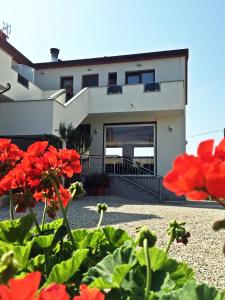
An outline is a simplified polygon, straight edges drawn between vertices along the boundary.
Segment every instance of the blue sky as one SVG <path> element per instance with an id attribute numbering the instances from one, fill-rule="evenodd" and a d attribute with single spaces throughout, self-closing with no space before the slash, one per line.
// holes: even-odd
<path id="1" fill-rule="evenodd" d="M 183 48 L 189 48 L 190 53 L 189 62 L 189 81 L 187 115 L 187 152 L 195 152 L 198 143 L 202 140 L 214 137 L 218 142 L 223 136 L 223 130 L 225 123 L 225 0 L 219 0 L 140 0 L 46 0 L 8 0 L 1 3 L 1 11 L 0 22 L 5 21 L 11 24 L 12 30 L 9 41 L 26 56 L 34 62 L 49 61 L 50 57 L 49 48 L 57 46 L 60 50 L 60 59 L 71 59 L 113 55 Z M 194 135 L 218 130 L 218 132 L 192 137 Z"/>

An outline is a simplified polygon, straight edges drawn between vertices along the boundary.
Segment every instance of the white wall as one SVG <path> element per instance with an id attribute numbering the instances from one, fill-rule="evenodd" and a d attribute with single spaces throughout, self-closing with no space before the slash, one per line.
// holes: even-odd
<path id="1" fill-rule="evenodd" d="M 42 99 L 42 91 L 41 89 L 30 82 L 29 83 L 29 89 L 17 82 L 18 75 L 16 71 L 15 71 L 11 68 L 12 60 L 11 56 L 10 56 L 6 53 L 0 49 L 0 68 L 1 66 L 0 75 L 0 84 L 7 86 L 7 82 L 11 84 L 11 88 L 8 92 L 4 93 L 4 95 L 14 100 L 21 100 L 38 99 Z"/>
<path id="2" fill-rule="evenodd" d="M 64 122 L 66 124 L 70 124 L 68 123 L 72 122 L 73 126 L 76 127 L 87 117 L 88 113 L 88 89 L 86 88 L 79 92 L 81 93 L 76 95 L 69 101 L 64 104 L 64 105 L 56 101 L 53 101 L 53 129 L 52 134 L 57 135 L 59 135 L 59 126 L 60 122 Z"/>
<path id="3" fill-rule="evenodd" d="M 14 102 L 0 103 L 0 135 L 31 135 L 48 134 L 52 134 L 52 127 L 53 117 L 52 113 L 53 109 L 53 101 L 49 100 L 43 101 L 39 101 L 21 101 Z"/>
<path id="4" fill-rule="evenodd" d="M 74 94 L 81 90 L 82 86 L 82 75 L 99 74 L 99 86 L 107 86 L 108 80 L 108 72 L 117 72 L 117 81 L 118 85 L 125 85 L 125 71 L 137 71 L 144 70 L 155 69 L 155 82 L 166 81 L 170 81 L 185 80 L 185 57 L 179 57 L 175 58 L 169 58 L 131 62 L 121 63 L 94 65 L 75 67 L 36 70 L 35 75 L 35 83 L 40 87 L 45 90 L 50 89 L 60 89 L 60 78 L 64 76 L 73 76 L 74 87 Z M 137 64 L 141 64 L 142 66 L 138 68 Z M 88 69 L 93 69 L 89 72 Z"/>
<path id="5" fill-rule="evenodd" d="M 0 48 L 0 85 L 7 87 L 7 83 L 11 83 L 11 89 L 3 94 L 14 101 L 35 100 L 48 99 L 48 97 L 52 95 L 56 91 L 44 91 L 33 83 L 29 80 L 29 86 L 28 88 L 17 82 L 18 74 L 19 73 L 29 77 L 30 74 L 31 77 L 32 70 L 31 68 L 23 65 L 17 65 L 18 73 L 15 70 L 12 69 L 12 57 L 5 52 Z M 59 99 L 59 101 L 63 102 L 63 99 Z M 22 67 L 22 72 L 21 70 Z"/>
<path id="6" fill-rule="evenodd" d="M 167 171 L 171 169 L 172 163 L 176 156 L 184 152 L 185 152 L 185 122 L 184 111 L 177 111 L 176 113 L 156 115 L 155 116 L 148 113 L 131 113 L 126 115 L 124 114 L 107 115 L 99 117 L 89 117 L 84 120 L 83 124 L 91 124 L 91 134 L 93 138 L 90 150 L 90 155 L 104 155 L 104 148 L 103 144 L 104 136 L 104 124 L 125 123 L 129 123 L 156 122 L 156 128 L 157 136 L 156 140 L 157 144 L 157 173 L 163 176 Z M 169 126 L 173 127 L 173 131 L 169 131 Z"/>
<path id="7" fill-rule="evenodd" d="M 120 94 L 113 94 L 107 95 L 107 87 L 94 87 L 88 88 L 89 92 L 89 114 L 96 113 L 124 112 L 145 111 L 152 111 L 169 110 L 184 109 L 185 105 L 185 90 L 183 81 L 171 81 L 169 82 L 162 82 L 160 85 L 160 91 L 144 92 L 144 84 L 127 85 L 123 86 L 123 92 Z"/>

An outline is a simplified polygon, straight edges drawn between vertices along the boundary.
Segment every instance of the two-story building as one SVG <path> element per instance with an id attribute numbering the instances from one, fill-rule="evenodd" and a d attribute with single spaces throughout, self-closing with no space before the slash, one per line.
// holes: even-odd
<path id="1" fill-rule="evenodd" d="M 67 124 L 71 123 L 76 127 L 80 125 L 86 125 L 90 130 L 92 141 L 88 154 L 88 171 L 94 171 L 98 168 L 111 174 L 128 175 L 145 175 L 151 177 L 158 175 L 163 176 L 171 167 L 173 161 L 177 155 L 185 151 L 185 108 L 187 104 L 187 75 L 188 49 L 184 49 L 94 58 L 62 61 L 58 58 L 59 50 L 51 47 L 51 62 L 33 63 L 9 43 L 5 34 L 0 31 L 0 137 L 11 137 L 17 142 L 27 144 L 37 139 L 44 139 L 59 140 L 59 126 L 61 122 Z M 136 181 L 136 186 L 140 185 L 140 178 Z"/>

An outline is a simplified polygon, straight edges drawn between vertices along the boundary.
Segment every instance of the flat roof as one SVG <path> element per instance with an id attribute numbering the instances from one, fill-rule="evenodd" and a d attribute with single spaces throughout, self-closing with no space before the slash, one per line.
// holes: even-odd
<path id="1" fill-rule="evenodd" d="M 58 68 L 78 66 L 95 65 L 104 64 L 121 63 L 126 62 L 137 61 L 157 59 L 168 58 L 179 57 L 183 56 L 187 59 L 188 59 L 189 51 L 186 47 L 185 49 L 180 49 L 163 51 L 151 52 L 132 54 L 113 56 L 108 56 L 92 58 L 72 60 L 66 60 L 62 61 L 60 60 L 56 62 L 49 62 L 35 63 L 33 64 L 35 69 Z"/>
<path id="2" fill-rule="evenodd" d="M 11 56 L 16 62 L 20 64 L 24 64 L 32 67 L 36 69 L 57 68 L 80 66 L 92 65 L 107 64 L 128 62 L 135 61 L 147 60 L 178 57 L 184 56 L 188 60 L 189 51 L 187 48 L 183 49 L 169 50 L 165 51 L 149 52 L 133 54 L 122 55 L 112 56 L 108 56 L 92 58 L 81 59 L 71 60 L 63 60 L 65 61 L 60 60 L 56 62 L 48 62 L 34 63 L 31 61 L 18 50 L 7 41 L 6 37 L 0 34 L 0 47 Z"/>

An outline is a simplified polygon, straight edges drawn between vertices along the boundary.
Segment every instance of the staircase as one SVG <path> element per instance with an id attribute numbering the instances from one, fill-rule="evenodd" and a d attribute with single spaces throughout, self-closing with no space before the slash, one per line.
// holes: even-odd
<path id="1" fill-rule="evenodd" d="M 108 157 L 98 156 L 88 156 L 82 158 L 83 172 L 82 170 L 83 176 L 93 173 L 100 173 L 104 172 L 108 174 L 111 178 L 111 185 L 109 189 L 109 193 L 120 196 L 131 198 L 137 200 L 144 199 L 154 202 L 162 202 L 162 194 L 163 190 L 162 185 L 162 177 L 156 174 L 150 170 L 139 165 L 124 157 L 114 157 L 114 164 L 107 164 Z M 113 162 L 113 157 L 110 157 L 110 161 Z"/>

